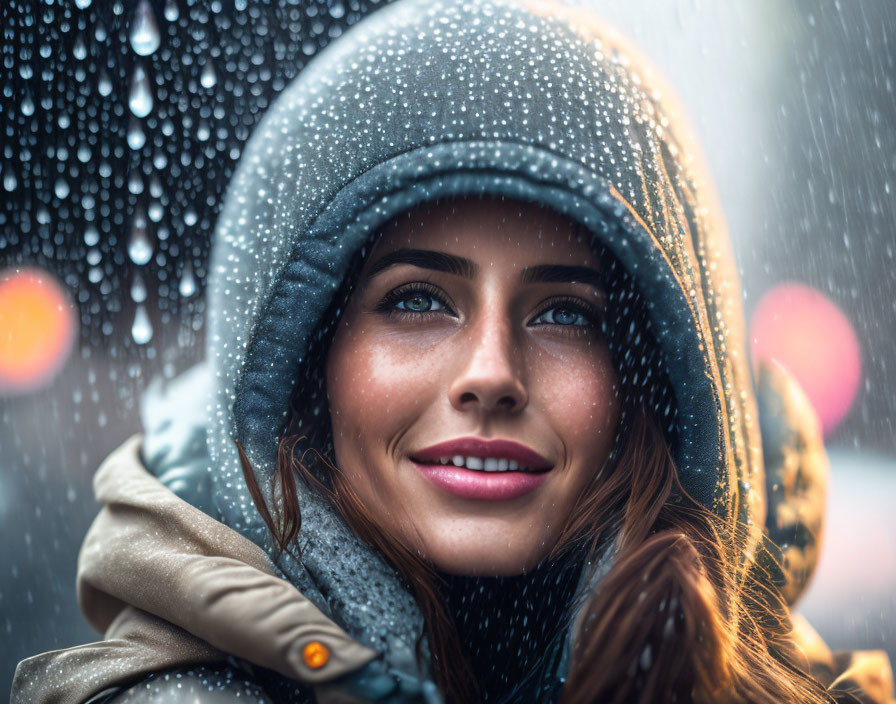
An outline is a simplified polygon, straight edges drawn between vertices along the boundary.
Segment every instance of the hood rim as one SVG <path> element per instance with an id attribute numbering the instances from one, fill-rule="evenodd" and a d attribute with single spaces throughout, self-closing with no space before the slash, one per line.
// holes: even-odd
<path id="1" fill-rule="evenodd" d="M 579 163 L 540 146 L 503 140 L 449 141 L 418 147 L 384 160 L 340 187 L 311 221 L 304 234 L 294 235 L 291 250 L 261 305 L 264 316 L 256 320 L 236 379 L 231 419 L 233 435 L 240 438 L 259 479 L 267 479 L 276 459 L 276 443 L 264 442 L 276 417 L 281 424 L 283 415 L 264 408 L 285 408 L 302 364 L 311 329 L 293 324 L 285 335 L 281 323 L 287 320 L 290 284 L 300 277 L 298 267 L 310 265 L 331 277 L 331 291 L 334 295 L 350 262 L 378 228 L 399 213 L 421 203 L 447 197 L 488 195 L 508 197 L 543 204 L 581 223 L 620 260 L 639 285 L 655 328 L 657 341 L 664 355 L 679 414 L 679 442 L 675 460 L 684 489 L 697 501 L 731 524 L 749 518 L 749 506 L 738 490 L 748 478 L 737 476 L 737 450 L 726 435 L 722 398 L 709 371 L 714 367 L 697 331 L 702 330 L 680 283 L 670 287 L 668 277 L 675 274 L 660 246 L 611 183 Z M 273 399 L 271 391 L 284 376 L 290 380 L 281 393 L 284 404 Z M 250 501 L 240 523 L 260 521 Z M 333 296 L 316 304 L 320 311 L 313 317 L 315 328 Z M 316 263 L 308 256 L 311 242 L 323 246 Z M 291 364 L 281 361 L 287 349 L 292 358 Z M 507 170 L 508 156 L 516 168 Z M 695 368 L 706 370 L 706 374 L 693 374 Z"/>

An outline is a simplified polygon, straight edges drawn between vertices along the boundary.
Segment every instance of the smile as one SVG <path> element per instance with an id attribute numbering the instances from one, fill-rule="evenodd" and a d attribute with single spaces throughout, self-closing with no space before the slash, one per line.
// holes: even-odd
<path id="1" fill-rule="evenodd" d="M 411 454 L 411 459 L 419 464 L 461 467 L 470 470 L 484 472 L 545 472 L 553 468 L 552 463 L 534 450 L 522 444 L 510 440 L 467 437 L 446 441 Z"/>
<path id="2" fill-rule="evenodd" d="M 508 440 L 492 440 L 481 438 L 462 438 L 435 445 L 415 453 L 410 458 L 420 472 L 432 485 L 459 498 L 494 501 L 510 500 L 533 492 L 546 481 L 553 466 L 548 460 L 530 448 Z"/>

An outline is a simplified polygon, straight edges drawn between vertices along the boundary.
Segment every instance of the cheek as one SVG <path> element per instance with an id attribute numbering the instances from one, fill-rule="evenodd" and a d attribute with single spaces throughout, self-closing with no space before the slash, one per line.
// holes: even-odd
<path id="1" fill-rule="evenodd" d="M 551 422 L 566 444 L 569 451 L 578 456 L 600 452 L 612 436 L 619 416 L 616 376 L 608 350 L 602 346 L 597 348 L 591 347 L 544 356 L 536 377 L 538 386 L 537 393 L 542 400 Z"/>
<path id="2" fill-rule="evenodd" d="M 419 417 L 421 412 L 429 403 L 438 386 L 438 364 L 433 354 L 427 354 L 424 349 L 400 343 L 389 335 L 368 330 L 356 325 L 350 334 L 346 328 L 341 329 L 333 343 L 327 363 L 327 388 L 334 433 L 360 439 L 362 447 L 368 450 L 392 446 L 392 440 Z"/>

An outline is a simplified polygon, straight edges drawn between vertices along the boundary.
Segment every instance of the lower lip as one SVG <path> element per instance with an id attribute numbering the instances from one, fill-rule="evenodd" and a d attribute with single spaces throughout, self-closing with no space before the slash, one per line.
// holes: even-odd
<path id="1" fill-rule="evenodd" d="M 415 466 L 432 484 L 460 498 L 497 501 L 514 499 L 525 495 L 535 490 L 545 482 L 549 471 L 536 473 L 507 471 L 503 472 L 491 472 L 477 471 L 451 465 L 415 463 Z"/>

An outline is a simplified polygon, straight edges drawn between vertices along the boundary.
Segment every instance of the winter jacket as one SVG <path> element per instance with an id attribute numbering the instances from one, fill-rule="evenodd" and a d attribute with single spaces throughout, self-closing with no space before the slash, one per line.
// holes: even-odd
<path id="1" fill-rule="evenodd" d="M 646 305 L 677 412 L 671 447 L 683 488 L 742 536 L 737 548 L 750 556 L 765 535 L 787 549 L 775 577 L 789 599 L 797 599 L 814 566 L 820 536 L 826 463 L 816 421 L 796 388 L 781 369 L 766 368 L 754 386 L 744 338 L 740 288 L 724 225 L 693 141 L 662 82 L 623 40 L 581 11 L 546 2 L 498 0 L 400 0 L 363 20 L 316 57 L 275 102 L 247 145 L 217 225 L 208 292 L 207 367 L 196 371 L 149 413 L 146 436 L 123 446 L 96 475 L 97 496 L 105 505 L 85 544 L 79 568 L 79 596 L 86 615 L 107 638 L 101 643 L 31 658 L 20 665 L 13 688 L 14 702 L 79 701 L 170 668 L 213 663 L 257 669 L 258 677 L 295 683 L 295 697 L 438 701 L 431 673 L 411 656 L 424 624 L 419 607 L 389 564 L 353 532 L 325 498 L 309 488 L 301 492 L 301 557 L 275 551 L 243 478 L 235 440 L 239 439 L 262 487 L 271 478 L 294 383 L 302 377 L 306 353 L 343 282 L 381 225 L 416 204 L 445 197 L 491 195 L 541 203 L 582 224 L 630 272 Z M 868 701 L 889 701 L 893 680 L 880 654 L 842 675 L 844 660 L 804 636 L 807 667 L 818 667 L 830 685 L 864 687 Z M 571 609 L 579 608 L 609 565 L 602 559 L 585 567 Z M 559 656 L 545 692 L 555 692 L 569 665 Z M 182 398 L 202 399 L 201 411 L 186 412 Z"/>

